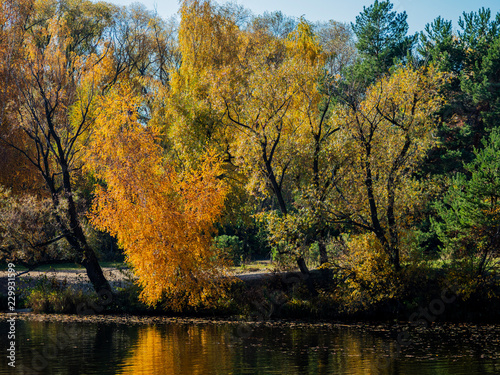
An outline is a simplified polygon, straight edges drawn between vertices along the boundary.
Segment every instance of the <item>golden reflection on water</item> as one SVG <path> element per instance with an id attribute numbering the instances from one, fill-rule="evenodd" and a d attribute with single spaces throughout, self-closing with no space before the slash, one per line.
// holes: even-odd
<path id="1" fill-rule="evenodd" d="M 225 363 L 230 356 L 230 349 L 225 336 L 217 333 L 217 327 L 204 327 L 188 325 L 167 326 L 168 329 L 160 329 L 155 326 L 145 326 L 140 329 L 136 343 L 132 348 L 131 353 L 125 360 L 121 371 L 116 374 L 153 375 L 188 374 L 199 375 L 220 373 L 221 365 Z"/>
<path id="2" fill-rule="evenodd" d="M 334 325 L 326 327 L 299 325 L 292 322 L 242 330 L 238 324 L 186 324 L 178 323 L 151 325 L 133 324 L 18 321 L 16 336 L 18 346 L 15 360 L 27 370 L 17 373 L 30 375 L 61 374 L 114 375 L 118 374 L 137 375 L 257 374 L 318 375 L 334 374 L 393 375 L 479 375 L 500 373 L 500 326 L 464 326 L 444 327 L 413 335 L 412 344 L 398 353 L 394 332 L 387 326 L 357 326 Z M 0 375 L 12 374 L 7 367 L 7 357 L 0 358 Z M 0 321 L 0 331 L 6 329 L 6 323 Z M 0 349 L 6 350 L 4 343 L 0 339 Z"/>
<path id="3" fill-rule="evenodd" d="M 170 326 L 145 326 L 140 328 L 136 341 L 117 374 L 158 375 L 185 374 L 227 374 L 250 373 L 251 369 L 267 369 L 258 373 L 275 374 L 363 374 L 370 375 L 395 373 L 392 364 L 379 361 L 382 354 L 383 341 L 373 337 L 361 336 L 351 332 L 320 335 L 311 341 L 311 332 L 303 332 L 299 329 L 284 331 L 267 332 L 263 335 L 254 332 L 254 336 L 244 340 L 232 341 L 230 332 L 235 332 L 227 327 L 216 326 L 172 325 Z"/>

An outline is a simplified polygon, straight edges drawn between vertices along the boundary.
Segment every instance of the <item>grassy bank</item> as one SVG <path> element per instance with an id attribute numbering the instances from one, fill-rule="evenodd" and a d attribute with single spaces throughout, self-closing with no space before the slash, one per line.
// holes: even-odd
<path id="1" fill-rule="evenodd" d="M 407 321 L 417 324 L 427 324 L 437 321 L 456 321 L 499 322 L 500 290 L 496 269 L 492 269 L 487 273 L 474 276 L 467 273 L 467 269 L 436 262 L 414 267 L 404 267 L 401 272 L 370 276 L 356 275 L 341 269 L 327 268 L 312 270 L 308 276 L 297 272 L 268 273 L 265 277 L 254 278 L 250 281 L 235 280 L 226 297 L 209 307 L 201 305 L 177 311 L 170 310 L 171 296 L 167 296 L 155 307 L 145 305 L 139 300 L 140 289 L 131 282 L 117 289 L 114 295 L 109 298 L 69 287 L 64 281 L 48 277 L 39 278 L 35 284 L 18 295 L 18 308 L 28 308 L 38 313 L 107 314 L 125 314 L 235 317 L 241 319 L 258 321 L 278 319 L 329 320 L 394 320 Z M 6 309 L 6 297 L 2 295 L 2 310 Z"/>

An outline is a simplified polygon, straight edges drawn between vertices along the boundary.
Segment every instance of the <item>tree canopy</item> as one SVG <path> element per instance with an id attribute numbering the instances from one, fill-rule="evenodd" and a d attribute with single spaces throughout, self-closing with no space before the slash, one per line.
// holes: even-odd
<path id="1" fill-rule="evenodd" d="M 68 259 L 84 266 L 96 290 L 112 291 L 98 262 L 105 244 L 91 238 L 94 232 L 116 242 L 136 275 L 143 300 L 152 305 L 167 301 L 175 308 L 215 303 L 228 290 L 230 264 L 254 257 L 272 258 L 281 269 L 297 268 L 306 275 L 311 267 L 347 270 L 355 288 L 382 288 L 376 280 L 396 280 L 419 259 L 441 258 L 458 263 L 470 258 L 476 272 L 486 273 L 489 259 L 498 252 L 497 190 L 500 60 L 500 15 L 493 16 L 487 8 L 461 15 L 455 30 L 453 23 L 439 16 L 420 33 L 409 36 L 406 12 L 398 12 L 390 1 L 377 1 L 364 8 L 351 25 L 331 21 L 315 23 L 278 12 L 255 15 L 240 5 L 222 5 L 206 0 L 182 0 L 177 19 L 165 20 L 139 4 L 124 7 L 84 0 L 0 0 L 0 254 L 3 260 L 17 259 L 30 267 L 52 259 Z"/>

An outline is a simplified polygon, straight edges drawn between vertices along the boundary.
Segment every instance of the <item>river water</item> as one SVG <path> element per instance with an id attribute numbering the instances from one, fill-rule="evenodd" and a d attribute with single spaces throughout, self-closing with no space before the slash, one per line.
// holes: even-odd
<path id="1" fill-rule="evenodd" d="M 61 322 L 17 320 L 15 328 L 16 337 L 15 370 L 8 365 L 8 324 L 4 319 L 0 324 L 0 374 L 52 374 L 57 375 L 100 374 L 164 375 L 223 374 L 384 374 L 424 375 L 431 374 L 448 375 L 500 374 L 500 325 L 438 325 L 431 328 L 383 324 L 327 324 L 307 325 L 292 323 L 267 324 L 257 325 L 243 323 L 140 323 L 104 321 L 100 322 Z"/>

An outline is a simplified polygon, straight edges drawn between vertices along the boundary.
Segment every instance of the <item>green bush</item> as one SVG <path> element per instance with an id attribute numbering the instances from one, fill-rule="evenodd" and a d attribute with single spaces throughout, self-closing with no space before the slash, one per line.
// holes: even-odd
<path id="1" fill-rule="evenodd" d="M 131 283 L 125 287 L 117 289 L 114 296 L 113 301 L 108 308 L 108 310 L 114 313 L 144 314 L 150 313 L 156 310 L 154 307 L 151 307 L 140 301 L 139 297 L 141 290 L 139 286 L 135 284 Z"/>
<path id="2" fill-rule="evenodd" d="M 240 266 L 242 262 L 244 255 L 244 245 L 238 236 L 221 235 L 214 238 L 213 245 L 219 252 L 221 254 L 228 259 L 233 261 L 234 266 Z"/>
<path id="3" fill-rule="evenodd" d="M 49 279 L 44 275 L 28 293 L 26 300 L 26 305 L 36 313 L 78 313 L 78 306 L 87 306 L 96 300 L 97 297 L 84 293 L 81 290 L 77 291 L 68 287 L 66 281 L 61 282 L 54 278 Z"/>

